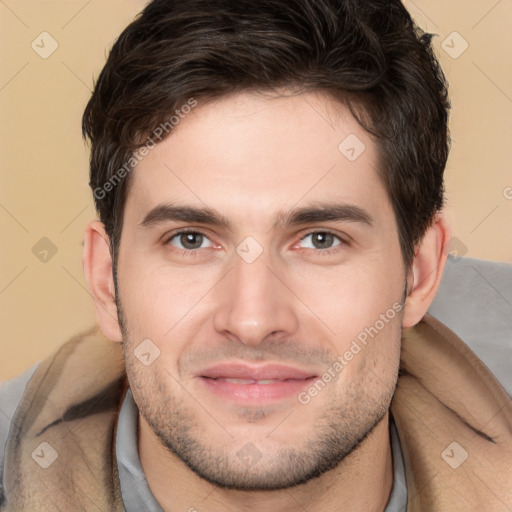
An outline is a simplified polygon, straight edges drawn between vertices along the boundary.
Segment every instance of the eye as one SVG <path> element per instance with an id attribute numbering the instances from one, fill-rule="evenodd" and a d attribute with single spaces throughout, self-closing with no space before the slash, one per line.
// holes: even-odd
<path id="1" fill-rule="evenodd" d="M 203 234 L 199 232 L 189 231 L 182 231 L 177 233 L 176 233 L 167 240 L 169 244 L 180 249 L 193 250 L 212 246 L 211 241 Z"/>
<path id="2" fill-rule="evenodd" d="M 326 231 L 319 231 L 310 233 L 301 239 L 301 242 L 305 242 L 305 245 L 303 247 L 307 248 L 318 249 L 330 249 L 341 244 L 342 240 L 338 236 Z"/>

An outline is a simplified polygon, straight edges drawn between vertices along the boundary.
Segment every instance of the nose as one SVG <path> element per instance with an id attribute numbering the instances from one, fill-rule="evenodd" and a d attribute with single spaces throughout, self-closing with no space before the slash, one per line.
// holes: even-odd
<path id="1" fill-rule="evenodd" d="M 246 345 L 257 345 L 271 335 L 285 338 L 298 331 L 297 300 L 280 273 L 271 267 L 270 259 L 265 252 L 250 264 L 236 254 L 233 256 L 234 264 L 231 270 L 216 289 L 216 308 L 214 316 L 214 326 L 217 332 Z"/>

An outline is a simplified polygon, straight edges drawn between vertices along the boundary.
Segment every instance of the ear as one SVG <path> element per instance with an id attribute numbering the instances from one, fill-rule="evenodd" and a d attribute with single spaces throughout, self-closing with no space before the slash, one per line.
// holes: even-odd
<path id="1" fill-rule="evenodd" d="M 403 322 L 403 329 L 415 325 L 423 318 L 434 298 L 439 287 L 448 255 L 448 247 L 450 236 L 448 224 L 442 212 L 437 215 L 434 223 L 426 232 L 423 238 L 417 245 L 413 262 L 407 276 L 407 287 L 408 293 L 405 303 Z"/>
<path id="2" fill-rule="evenodd" d="M 82 257 L 82 264 L 88 286 L 95 303 L 96 313 L 102 333 L 109 339 L 113 341 L 122 341 L 122 334 L 118 319 L 117 308 L 115 301 L 115 292 L 113 276 L 112 259 L 110 251 L 109 238 L 105 230 L 104 224 L 96 220 L 89 223 L 86 229 L 84 237 L 84 245 Z"/>

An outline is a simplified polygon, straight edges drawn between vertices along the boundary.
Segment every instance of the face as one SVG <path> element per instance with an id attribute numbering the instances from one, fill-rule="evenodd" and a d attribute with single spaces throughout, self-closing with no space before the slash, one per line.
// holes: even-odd
<path id="1" fill-rule="evenodd" d="M 128 379 L 141 415 L 141 428 L 153 433 L 167 456 L 177 457 L 202 478 L 223 487 L 242 489 L 278 489 L 302 483 L 340 464 L 386 416 L 397 379 L 400 346 L 402 297 L 405 276 L 395 219 L 388 195 L 377 174 L 378 158 L 375 143 L 344 107 L 320 92 L 282 97 L 246 93 L 199 105 L 182 119 L 172 135 L 152 149 L 136 168 L 126 204 L 117 270 L 117 294 Z"/>

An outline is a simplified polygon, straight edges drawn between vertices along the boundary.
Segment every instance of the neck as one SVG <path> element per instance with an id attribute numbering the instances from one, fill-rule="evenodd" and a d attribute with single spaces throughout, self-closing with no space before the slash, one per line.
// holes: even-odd
<path id="1" fill-rule="evenodd" d="M 180 460 L 166 449 L 143 418 L 139 415 L 139 450 L 141 463 L 151 490 L 164 512 L 197 511 L 207 510 L 211 512 L 255 512 L 263 509 L 269 512 L 290 512 L 302 509 L 312 512 L 333 512 L 340 509 L 340 502 L 345 510 L 364 510 L 368 512 L 383 512 L 390 495 L 393 482 L 392 458 L 388 424 L 390 415 L 386 414 L 382 421 L 378 424 L 360 445 L 335 468 L 304 484 L 286 489 L 271 491 L 241 491 L 219 488 L 207 482 L 198 476 Z"/>

